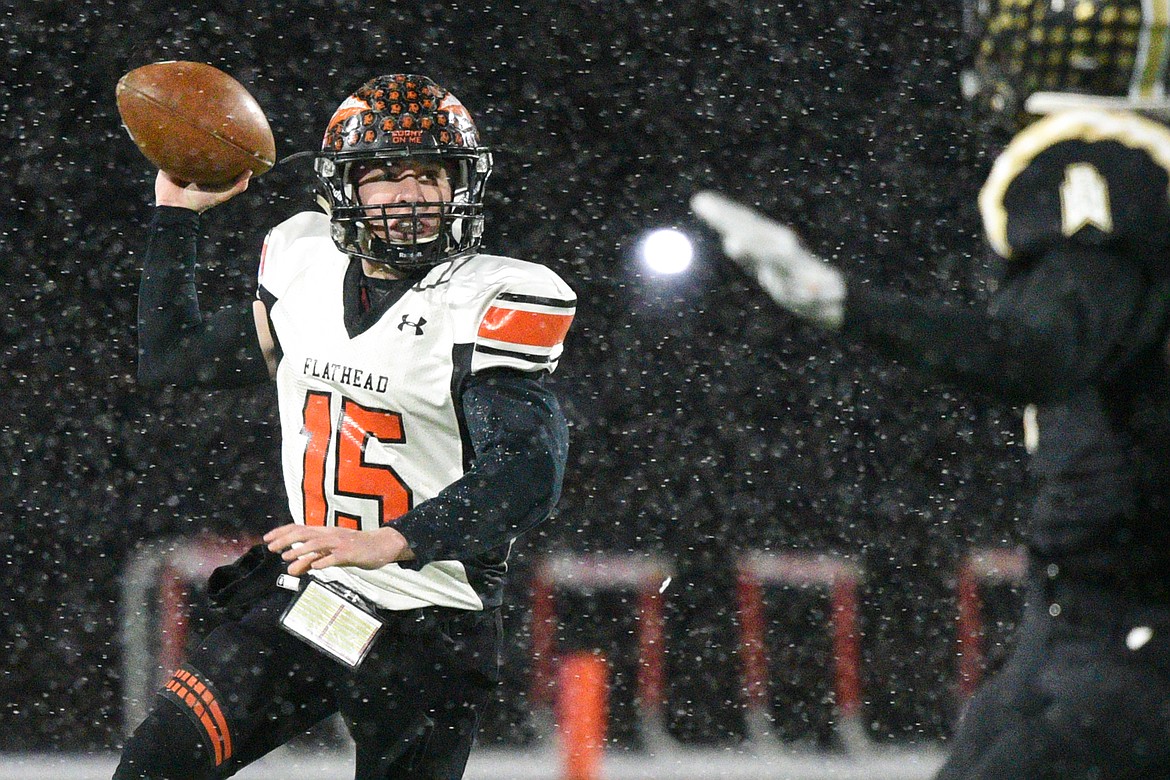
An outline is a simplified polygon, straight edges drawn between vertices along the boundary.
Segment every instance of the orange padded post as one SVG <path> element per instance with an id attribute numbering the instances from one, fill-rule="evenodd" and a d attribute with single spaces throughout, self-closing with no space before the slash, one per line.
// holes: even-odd
<path id="1" fill-rule="evenodd" d="M 608 667 L 604 658 L 597 653 L 577 652 L 563 659 L 560 666 L 558 684 L 558 718 L 564 774 L 563 780 L 600 780 L 607 724 Z"/>

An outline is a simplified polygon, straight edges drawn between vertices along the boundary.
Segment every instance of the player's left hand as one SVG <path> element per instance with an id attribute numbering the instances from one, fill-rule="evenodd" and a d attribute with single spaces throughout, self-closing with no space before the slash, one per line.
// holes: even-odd
<path id="1" fill-rule="evenodd" d="M 804 248 L 794 231 L 749 208 L 712 191 L 701 191 L 692 196 L 691 207 L 693 212 L 720 235 L 724 252 L 744 268 L 778 304 L 799 316 L 831 329 L 839 329 L 843 318 L 845 291 L 844 278 L 839 271 Z"/>
<path id="2" fill-rule="evenodd" d="M 375 569 L 399 560 L 406 560 L 413 557 L 405 537 L 392 527 L 385 527 L 372 531 L 362 531 L 338 527 L 309 526 L 288 524 L 269 531 L 263 538 L 271 552 L 282 552 L 282 559 L 291 562 L 288 568 L 289 575 L 300 576 L 312 569 L 322 569 L 330 566 L 347 565 L 365 569 Z"/>

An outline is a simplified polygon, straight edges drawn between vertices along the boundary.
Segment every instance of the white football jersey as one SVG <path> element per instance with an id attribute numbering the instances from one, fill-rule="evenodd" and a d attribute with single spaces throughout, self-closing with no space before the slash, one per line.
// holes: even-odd
<path id="1" fill-rule="evenodd" d="M 291 515 L 296 523 L 374 530 L 435 495 L 464 474 L 473 456 L 461 430 L 457 394 L 463 377 L 487 368 L 505 367 L 528 372 L 554 371 L 575 309 L 576 295 L 554 272 L 537 264 L 482 253 L 435 266 L 365 330 L 350 335 L 344 319 L 343 282 L 351 262 L 331 241 L 327 215 L 305 211 L 274 228 L 266 238 L 259 271 L 259 288 L 275 299 L 269 313 L 282 354 L 276 376 L 282 435 L 282 466 Z M 393 564 L 371 571 L 341 565 L 314 572 L 320 579 L 343 583 L 386 609 L 400 610 L 432 605 L 468 609 L 484 607 L 460 561 L 434 561 L 416 570 Z"/>

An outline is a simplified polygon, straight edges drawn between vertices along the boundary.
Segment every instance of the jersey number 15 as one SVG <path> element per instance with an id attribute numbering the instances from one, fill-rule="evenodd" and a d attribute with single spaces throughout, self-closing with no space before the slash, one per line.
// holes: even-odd
<path id="1" fill-rule="evenodd" d="M 307 394 L 303 414 L 304 429 L 308 436 L 304 457 L 302 485 L 304 521 L 306 525 L 326 526 L 330 512 L 329 496 L 341 496 L 376 501 L 379 526 L 387 525 L 412 507 L 412 492 L 391 466 L 366 461 L 366 448 L 371 438 L 389 444 L 405 442 L 401 413 L 365 407 L 343 396 L 338 435 L 334 436 L 330 392 L 311 391 Z M 356 529 L 361 528 L 361 518 L 335 510 L 336 525 Z M 332 450 L 334 461 L 334 485 L 331 492 L 326 489 L 326 462 Z"/>

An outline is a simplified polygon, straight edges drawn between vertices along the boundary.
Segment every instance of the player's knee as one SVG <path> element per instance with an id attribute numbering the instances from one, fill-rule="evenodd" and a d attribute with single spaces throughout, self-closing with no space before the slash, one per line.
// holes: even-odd
<path id="1" fill-rule="evenodd" d="M 134 732 L 124 746 L 113 780 L 201 780 L 212 777 L 212 762 L 207 747 L 192 721 L 169 701 L 161 701 Z"/>

